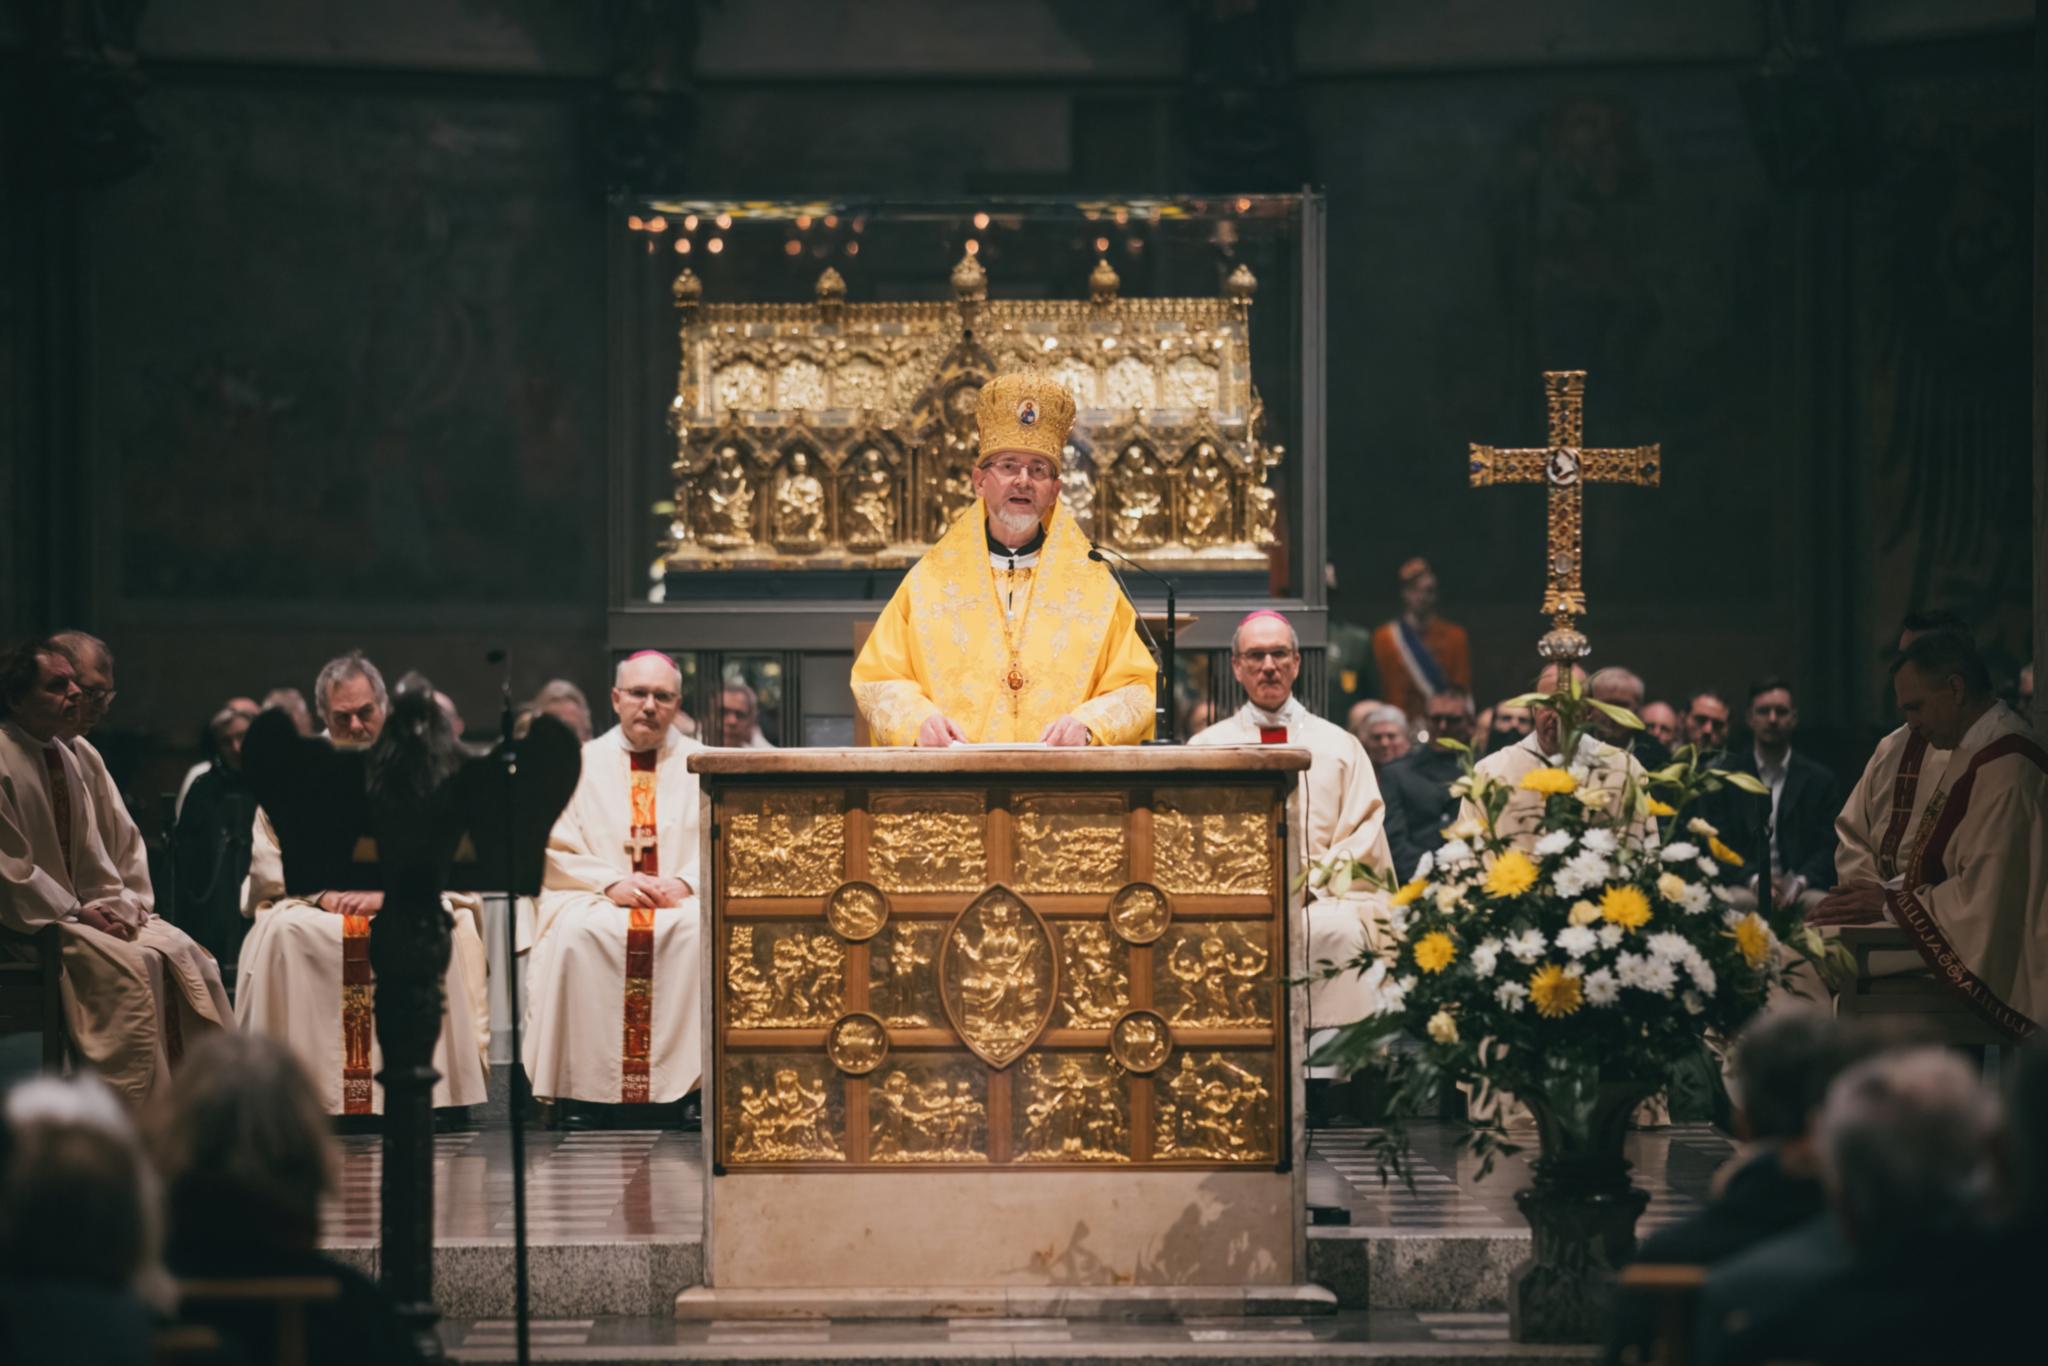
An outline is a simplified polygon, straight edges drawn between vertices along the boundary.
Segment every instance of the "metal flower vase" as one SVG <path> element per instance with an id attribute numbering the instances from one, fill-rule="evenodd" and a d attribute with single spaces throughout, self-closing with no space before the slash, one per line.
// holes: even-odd
<path id="1" fill-rule="evenodd" d="M 1617 1269 L 1634 1253 L 1636 1223 L 1647 1203 L 1649 1193 L 1631 1183 L 1623 1149 L 1629 1118 L 1655 1086 L 1568 1074 L 1520 1096 L 1534 1116 L 1539 1130 L 1539 1155 L 1533 1165 L 1533 1182 L 1515 1198 L 1532 1231 L 1531 1256 L 1511 1274 L 1509 1292 L 1510 1327 L 1514 1340 L 1532 1343 L 1583 1343 L 1601 1340 L 1611 1310 Z"/>

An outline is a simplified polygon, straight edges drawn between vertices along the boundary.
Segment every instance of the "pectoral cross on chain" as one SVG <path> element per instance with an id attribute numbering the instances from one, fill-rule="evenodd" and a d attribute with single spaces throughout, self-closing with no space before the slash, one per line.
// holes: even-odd
<path id="1" fill-rule="evenodd" d="M 1592 449 L 1582 447 L 1584 371 L 1545 371 L 1550 443 L 1545 449 L 1502 448 L 1474 443 L 1470 445 L 1470 480 L 1473 487 L 1515 483 L 1544 483 L 1548 485 L 1547 583 L 1542 610 L 1552 618 L 1552 628 L 1539 643 L 1539 653 L 1548 660 L 1571 660 L 1584 657 L 1591 647 L 1575 623 L 1587 611 L 1581 577 L 1583 540 L 1582 487 L 1591 482 L 1657 486 L 1660 481 L 1660 444 L 1628 448 Z"/>

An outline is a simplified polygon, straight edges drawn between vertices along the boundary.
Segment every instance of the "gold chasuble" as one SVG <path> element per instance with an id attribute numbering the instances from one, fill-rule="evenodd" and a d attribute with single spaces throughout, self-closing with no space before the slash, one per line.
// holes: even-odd
<path id="1" fill-rule="evenodd" d="M 988 546 L 986 505 L 977 498 L 901 582 L 852 668 L 852 689 L 877 745 L 912 745 L 929 716 L 943 713 L 974 743 L 1037 742 L 1051 723 L 1070 713 L 1087 727 L 1092 744 L 1130 744 L 1153 734 L 1157 667 L 1136 631 L 1135 613 L 1104 565 L 1086 558 L 1090 544 L 1062 502 L 1055 502 L 1033 566 L 997 571 Z"/>

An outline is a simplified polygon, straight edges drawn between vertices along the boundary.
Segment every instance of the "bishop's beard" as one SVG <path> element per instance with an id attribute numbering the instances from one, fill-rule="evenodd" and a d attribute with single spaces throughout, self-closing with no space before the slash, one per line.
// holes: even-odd
<path id="1" fill-rule="evenodd" d="M 1006 508 L 991 509 L 990 518 L 998 528 L 1015 536 L 1027 536 L 1039 526 L 1039 519 L 1036 514 L 1011 511 Z"/>

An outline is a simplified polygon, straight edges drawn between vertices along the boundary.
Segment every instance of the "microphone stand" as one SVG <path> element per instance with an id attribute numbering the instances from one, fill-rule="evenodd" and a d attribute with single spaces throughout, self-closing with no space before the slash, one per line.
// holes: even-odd
<path id="1" fill-rule="evenodd" d="M 516 1361 L 522 1366 L 530 1364 L 530 1299 L 524 1158 L 520 989 L 517 926 L 518 892 L 508 868 L 506 937 L 507 957 L 507 990 L 510 1007 L 511 1062 L 508 1104 L 511 1126 L 510 1139 L 515 1245 L 515 1295 Z M 505 783 L 505 847 L 509 852 L 514 846 L 517 826 L 513 815 L 518 767 L 510 651 L 491 650 L 486 657 L 489 663 L 505 665 L 501 688 L 500 751 Z"/>
<path id="2" fill-rule="evenodd" d="M 1177 624 L 1176 589 L 1172 580 L 1151 570 L 1123 552 L 1102 544 L 1092 544 L 1087 558 L 1106 565 L 1132 604 L 1140 629 L 1162 658 L 1162 669 L 1156 706 L 1159 718 L 1154 740 L 1150 744 L 1178 744 L 1176 709 L 1174 705 Z M 1145 625 L 1142 610 L 1138 609 L 1127 585 L 1109 560 L 1110 556 L 1162 585 L 1165 593 L 1167 618 L 1164 648 Z"/>

